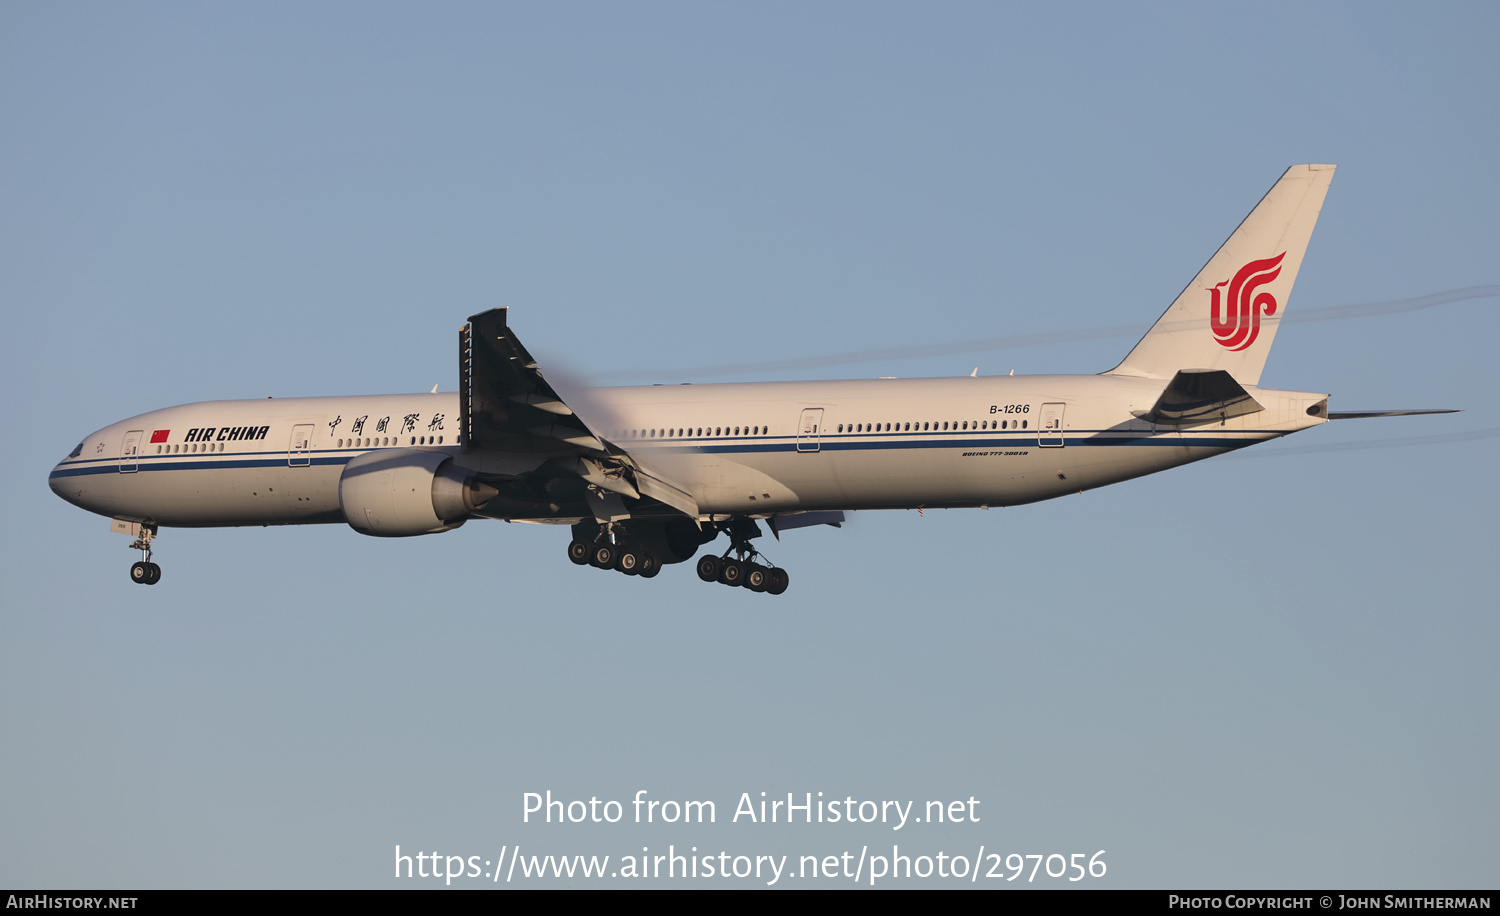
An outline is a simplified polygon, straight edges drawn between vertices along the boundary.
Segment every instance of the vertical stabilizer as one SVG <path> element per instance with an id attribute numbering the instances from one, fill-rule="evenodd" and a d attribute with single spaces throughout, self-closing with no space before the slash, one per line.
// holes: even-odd
<path id="1" fill-rule="evenodd" d="M 1242 385 L 1257 385 L 1336 166 L 1307 164 L 1289 168 L 1117 368 L 1107 374 L 1170 380 L 1181 369 L 1226 370 Z"/>

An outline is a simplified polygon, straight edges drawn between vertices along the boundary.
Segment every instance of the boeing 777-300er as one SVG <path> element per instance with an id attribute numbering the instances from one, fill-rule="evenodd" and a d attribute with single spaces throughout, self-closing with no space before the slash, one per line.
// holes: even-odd
<path id="1" fill-rule="evenodd" d="M 457 393 L 221 401 L 188 404 L 134 416 L 90 434 L 49 474 L 52 490 L 78 507 L 112 518 L 112 529 L 132 536 L 143 558 L 130 568 L 133 581 L 153 585 L 162 573 L 150 556 L 158 528 L 343 523 L 366 535 L 396 537 L 449 532 L 473 517 L 571 526 L 570 561 L 652 578 L 663 565 L 687 561 L 722 533 L 729 547 L 698 559 L 700 578 L 778 595 L 789 585 L 786 571 L 766 564 L 752 543 L 764 521 L 777 536 L 785 529 L 840 522 L 852 510 L 1012 506 L 1071 494 L 1197 461 L 1337 419 L 1437 411 L 1329 412 L 1327 395 L 1259 387 L 1260 376 L 1334 171 L 1333 165 L 1297 165 L 1285 173 L 1119 365 L 1101 374 L 753 383 L 591 389 L 565 401 L 514 334 L 503 307 L 472 316 L 461 331 Z"/>

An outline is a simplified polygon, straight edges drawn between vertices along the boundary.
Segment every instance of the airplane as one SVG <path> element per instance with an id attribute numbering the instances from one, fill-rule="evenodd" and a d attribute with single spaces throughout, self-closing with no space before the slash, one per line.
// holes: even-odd
<path id="1" fill-rule="evenodd" d="M 729 546 L 696 562 L 700 579 L 772 594 L 787 590 L 789 573 L 767 562 L 751 541 L 771 532 L 842 523 L 849 511 L 1014 506 L 1076 493 L 1212 457 L 1338 419 L 1453 412 L 1443 410 L 1329 411 L 1328 394 L 1260 388 L 1260 376 L 1336 167 L 1309 163 L 1288 169 L 1118 366 L 1099 374 L 823 381 L 622 387 L 559 393 L 512 331 L 505 307 L 471 316 L 460 332 L 459 391 L 452 393 L 218 401 L 164 408 L 114 423 L 89 435 L 49 473 L 50 488 L 68 502 L 105 517 L 143 553 L 130 578 L 148 586 L 161 580 L 152 547 L 160 528 L 343 523 L 368 536 L 401 537 L 448 532 L 475 518 L 571 526 L 570 561 L 651 579 L 666 565 L 686 562 L 722 534 Z"/>

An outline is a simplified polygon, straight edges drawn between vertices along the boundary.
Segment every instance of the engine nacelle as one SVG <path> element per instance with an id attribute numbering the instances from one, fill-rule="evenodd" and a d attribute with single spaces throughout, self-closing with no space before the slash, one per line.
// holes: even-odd
<path id="1" fill-rule="evenodd" d="M 473 510 L 483 487 L 453 465 L 451 457 L 441 452 L 418 449 L 394 449 L 367 452 L 349 461 L 340 477 L 339 490 L 340 505 L 347 521 L 356 530 L 367 535 L 387 537 L 413 536 L 447 531 L 459 527 Z"/>

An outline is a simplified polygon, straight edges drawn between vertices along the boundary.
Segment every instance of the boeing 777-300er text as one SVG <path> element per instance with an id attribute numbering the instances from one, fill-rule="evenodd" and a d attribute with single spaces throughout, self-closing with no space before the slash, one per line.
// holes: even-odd
<path id="1" fill-rule="evenodd" d="M 366 535 L 397 537 L 447 532 L 476 517 L 571 526 L 570 561 L 651 578 L 665 565 L 689 560 L 722 532 L 729 547 L 698 559 L 701 579 L 778 594 L 789 585 L 786 571 L 764 564 L 753 543 L 764 521 L 772 531 L 839 522 L 852 510 L 1010 506 L 1049 499 L 1176 467 L 1337 419 L 1437 411 L 1329 412 L 1327 395 L 1258 387 L 1264 365 L 1333 174 L 1332 165 L 1297 165 L 1286 172 L 1119 365 L 1101 374 L 753 383 L 591 389 L 565 401 L 510 329 L 504 307 L 472 316 L 461 331 L 458 393 L 221 401 L 190 404 L 145 413 L 93 432 L 51 471 L 50 486 L 64 500 L 112 519 L 113 530 L 131 535 L 143 558 L 130 568 L 133 581 L 153 585 L 162 573 L 150 556 L 158 528 L 343 523 Z"/>

